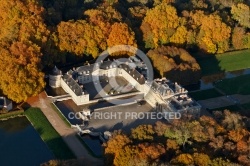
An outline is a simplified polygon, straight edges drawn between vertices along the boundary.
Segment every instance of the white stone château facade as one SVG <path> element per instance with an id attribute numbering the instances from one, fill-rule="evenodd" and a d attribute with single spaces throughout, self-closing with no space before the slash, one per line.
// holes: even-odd
<path id="1" fill-rule="evenodd" d="M 112 61 L 104 61 L 97 64 L 90 64 L 79 67 L 69 71 L 64 74 L 59 70 L 55 67 L 49 77 L 50 79 L 50 86 L 54 88 L 58 87 L 62 87 L 71 96 L 73 101 L 78 105 L 82 105 L 92 103 L 94 102 L 90 99 L 89 94 L 84 88 L 84 84 L 94 82 L 108 77 L 122 77 L 130 83 L 137 91 L 142 93 L 146 101 L 154 108 L 161 112 L 168 112 L 172 111 L 176 112 L 191 111 L 199 113 L 201 106 L 187 95 L 188 91 L 176 83 L 173 83 L 165 78 L 160 79 L 156 79 L 151 82 L 147 82 L 147 68 L 138 58 L 134 57 L 130 57 L 129 62 L 123 63 L 116 60 Z M 118 95 L 112 97 L 112 99 L 121 97 Z"/>

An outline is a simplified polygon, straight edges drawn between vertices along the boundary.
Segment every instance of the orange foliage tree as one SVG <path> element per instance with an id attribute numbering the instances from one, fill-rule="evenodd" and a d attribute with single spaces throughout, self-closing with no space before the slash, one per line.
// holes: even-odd
<path id="1" fill-rule="evenodd" d="M 3 48 L 0 48 L 1 52 L 0 61 L 1 62 L 0 69 L 1 80 L 0 83 L 0 87 L 7 96 L 14 101 L 19 102 L 25 101 L 29 97 L 37 94 L 42 91 L 45 85 L 44 80 L 44 75 L 39 68 L 40 62 L 40 57 L 41 55 L 39 47 L 33 44 L 29 43 L 16 42 L 11 45 L 10 50 L 7 50 Z"/>
<path id="2" fill-rule="evenodd" d="M 46 44 L 48 38 L 49 32 L 44 22 L 43 16 L 44 12 L 43 8 L 39 6 L 38 2 L 34 1 L 26 0 L 15 0 L 9 1 L 3 0 L 0 4 L 0 22 L 1 26 L 0 35 L 0 50 L 1 54 L 0 59 L 1 64 L 0 67 L 0 73 L 1 77 L 0 88 L 9 98 L 17 102 L 21 102 L 26 100 L 29 96 L 37 95 L 44 88 L 45 84 L 43 80 L 44 75 L 41 71 L 42 66 L 40 60 L 42 56 L 41 49 L 40 47 L 44 47 Z"/>
<path id="3" fill-rule="evenodd" d="M 180 83 L 184 85 L 188 84 L 195 83 L 199 80 L 200 76 L 200 67 L 198 63 L 196 61 L 188 52 L 183 49 L 178 48 L 174 47 L 164 46 L 166 47 L 160 47 L 153 50 L 150 50 L 147 54 L 152 61 L 153 65 L 158 71 L 162 77 L 166 77 L 172 81 Z"/>

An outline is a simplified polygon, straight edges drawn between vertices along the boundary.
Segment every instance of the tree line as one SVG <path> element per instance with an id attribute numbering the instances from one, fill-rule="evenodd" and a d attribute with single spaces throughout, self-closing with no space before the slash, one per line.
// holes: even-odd
<path id="1" fill-rule="evenodd" d="M 138 127 L 131 129 L 131 133 L 124 133 L 120 131 L 115 131 L 113 134 L 111 139 L 104 145 L 105 149 L 104 153 L 106 165 L 132 166 L 145 165 L 143 166 L 152 165 L 186 165 L 209 166 L 236 166 L 243 165 L 248 166 L 250 162 L 249 156 L 250 146 L 249 119 L 238 114 L 225 110 L 224 112 L 218 111 L 214 112 L 214 117 L 206 116 L 202 116 L 196 120 L 175 120 L 171 123 L 164 121 L 159 121 L 152 125 L 139 125 Z"/>
<path id="2" fill-rule="evenodd" d="M 91 0 L 9 0 L 11 1 L 3 0 L 0 6 L 0 10 L 1 14 L 0 19 L 1 28 L 0 33 L 0 48 L 1 54 L 0 59 L 1 63 L 0 70 L 0 74 L 2 78 L 0 82 L 0 89 L 11 99 L 17 102 L 25 101 L 29 97 L 37 94 L 45 87 L 43 69 L 51 67 L 56 63 L 66 63 L 66 56 L 89 57 L 96 58 L 101 52 L 114 45 L 131 45 L 139 48 L 145 52 L 150 57 L 155 68 L 160 75 L 169 77 L 174 81 L 186 84 L 192 83 L 198 80 L 200 71 L 199 66 L 192 56 L 193 52 L 199 52 L 203 54 L 212 54 L 235 50 L 246 49 L 250 48 L 249 17 L 249 2 L 241 0 L 233 0 L 229 1 L 223 0 L 146 0 L 99 0 L 95 1 Z M 176 47 L 178 53 L 171 54 L 168 50 L 172 47 Z M 180 78 L 184 76 L 186 78 L 186 82 L 181 82 Z M 124 56 L 124 52 L 122 52 L 114 56 Z M 158 60 L 164 58 L 164 64 Z M 193 80 L 187 75 L 194 75 Z"/>

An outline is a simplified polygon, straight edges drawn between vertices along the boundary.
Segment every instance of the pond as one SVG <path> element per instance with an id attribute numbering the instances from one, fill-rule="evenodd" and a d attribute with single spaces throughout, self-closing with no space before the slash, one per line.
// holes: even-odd
<path id="1" fill-rule="evenodd" d="M 0 158 L 1 166 L 14 166 L 18 165 L 31 166 L 37 166 L 45 162 L 54 158 L 54 156 L 47 146 L 42 140 L 39 135 L 27 119 L 26 117 L 18 117 L 14 118 L 4 121 L 0 121 Z"/>

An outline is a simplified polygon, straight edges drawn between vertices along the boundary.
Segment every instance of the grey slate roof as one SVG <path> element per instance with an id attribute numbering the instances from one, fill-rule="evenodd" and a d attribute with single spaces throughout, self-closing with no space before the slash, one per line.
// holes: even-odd
<path id="1" fill-rule="evenodd" d="M 141 74 L 135 69 L 131 69 L 128 65 L 124 64 L 120 64 L 119 67 L 123 68 L 126 72 L 130 74 L 135 80 L 138 80 L 136 81 L 140 84 L 144 84 L 145 83 L 145 79 L 142 74 Z"/>
<path id="2" fill-rule="evenodd" d="M 2 107 L 7 106 L 12 103 L 12 101 L 8 99 L 7 98 L 7 97 L 0 96 L 0 106 Z"/>
<path id="3" fill-rule="evenodd" d="M 62 75 L 62 71 L 60 70 L 55 66 L 51 72 L 51 75 L 56 75 L 54 76 L 58 75 Z"/>
<path id="4" fill-rule="evenodd" d="M 63 79 L 70 88 L 77 96 L 81 96 L 83 91 L 79 84 L 69 75 L 65 74 L 63 77 Z"/>

